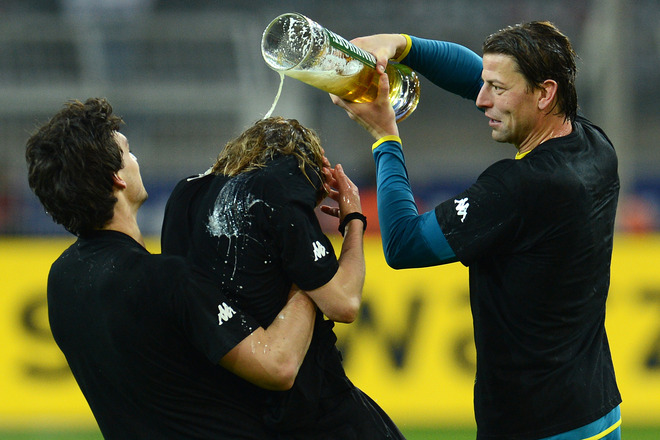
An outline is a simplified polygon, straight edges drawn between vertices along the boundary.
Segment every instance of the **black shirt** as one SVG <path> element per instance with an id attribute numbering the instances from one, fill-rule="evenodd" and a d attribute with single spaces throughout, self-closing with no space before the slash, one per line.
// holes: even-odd
<path id="1" fill-rule="evenodd" d="M 285 304 L 292 282 L 305 290 L 313 290 L 326 284 L 336 273 L 338 265 L 332 245 L 322 231 L 314 210 L 317 204 L 316 189 L 321 182 L 312 170 L 303 175 L 294 156 L 283 156 L 275 159 L 264 168 L 240 174 L 233 178 L 212 174 L 183 180 L 176 186 L 167 203 L 162 231 L 162 252 L 186 256 L 197 266 L 208 272 L 218 284 L 228 289 L 241 308 L 258 320 L 266 328 Z"/>
<path id="2" fill-rule="evenodd" d="M 471 301 L 478 358 L 475 391 L 475 411 L 480 439 L 531 439 L 549 436 L 585 425 L 603 416 L 621 402 L 604 325 L 605 307 L 609 286 L 614 223 L 619 187 L 616 155 L 610 142 L 601 130 L 579 116 L 570 135 L 545 141 L 520 160 L 503 160 L 489 167 L 468 190 L 436 207 L 436 215 L 442 231 L 460 261 L 469 267 Z"/>
<path id="3" fill-rule="evenodd" d="M 162 252 L 185 256 L 214 279 L 241 309 L 255 317 L 262 326 L 268 327 L 285 304 L 292 282 L 304 290 L 315 290 L 330 281 L 338 269 L 338 263 L 331 243 L 322 231 L 314 210 L 317 204 L 317 190 L 322 182 L 312 169 L 303 174 L 294 156 L 278 156 L 265 167 L 232 177 L 210 174 L 185 179 L 177 184 L 167 203 L 162 231 Z M 312 340 L 292 390 L 285 392 L 270 392 L 266 397 L 270 410 L 265 419 L 269 425 L 281 430 L 292 430 L 315 425 L 320 400 L 333 398 L 351 388 L 342 366 L 331 321 L 325 320 L 319 311 Z"/>
<path id="4" fill-rule="evenodd" d="M 60 256 L 52 266 L 48 281 L 48 311 L 53 336 L 66 357 L 74 376 L 87 400 L 105 438 L 110 439 L 264 439 L 267 435 L 242 411 L 236 411 L 234 393 L 235 376 L 217 364 L 224 355 L 260 325 L 244 314 L 223 295 L 219 289 L 177 257 L 150 254 L 129 236 L 113 231 L 99 231 L 79 239 Z M 252 402 L 254 413 L 260 412 L 259 402 Z"/>

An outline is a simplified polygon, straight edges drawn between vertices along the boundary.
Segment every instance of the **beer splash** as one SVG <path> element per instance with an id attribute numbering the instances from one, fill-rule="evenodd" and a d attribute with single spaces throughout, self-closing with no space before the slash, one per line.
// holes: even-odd
<path id="1" fill-rule="evenodd" d="M 272 114 L 280 98 L 283 86 L 284 79 L 285 75 L 281 72 L 278 72 L 280 77 L 280 82 L 277 94 L 272 105 L 269 110 L 266 114 L 263 119 L 267 119 L 267 118 L 271 117 Z"/>

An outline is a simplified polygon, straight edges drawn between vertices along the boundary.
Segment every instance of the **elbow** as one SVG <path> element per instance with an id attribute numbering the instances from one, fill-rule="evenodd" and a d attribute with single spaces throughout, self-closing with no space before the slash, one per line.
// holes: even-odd
<path id="1" fill-rule="evenodd" d="M 282 359 L 277 365 L 273 367 L 268 383 L 261 385 L 265 388 L 272 391 L 286 391 L 292 388 L 298 373 L 300 365 L 302 361 L 298 362 L 296 361 L 295 357 L 289 356 L 286 359 Z"/>
<path id="2" fill-rule="evenodd" d="M 404 269 L 408 268 L 407 264 L 401 256 L 397 254 L 390 249 L 385 249 L 384 254 L 385 260 L 389 267 L 396 269 Z"/>
<path id="3" fill-rule="evenodd" d="M 361 298 L 356 298 L 350 301 L 346 301 L 341 308 L 338 308 L 332 311 L 332 313 L 325 315 L 331 320 L 337 322 L 344 323 L 348 324 L 354 322 L 357 318 L 359 313 L 361 302 Z"/>
<path id="4" fill-rule="evenodd" d="M 296 375 L 284 375 L 275 380 L 273 380 L 270 385 L 266 389 L 273 391 L 287 391 L 292 388 L 295 381 Z"/>
<path id="5" fill-rule="evenodd" d="M 357 271 L 355 265 L 352 266 L 341 260 L 339 270 L 331 280 L 323 286 L 315 290 L 309 292 L 309 294 L 325 317 L 334 322 L 347 323 L 351 323 L 356 320 L 360 309 L 362 297 L 362 291 L 364 284 L 364 265 Z M 347 265 L 351 270 L 346 270 Z"/>
<path id="6" fill-rule="evenodd" d="M 386 258 L 386 262 L 390 268 L 398 270 L 407 268 L 405 266 L 395 259 L 390 259 Z"/>
<path id="7" fill-rule="evenodd" d="M 346 306 L 344 313 L 340 322 L 345 323 L 350 323 L 354 322 L 357 318 L 359 314 L 361 302 L 361 298 L 358 298 L 351 302 L 351 303 L 347 308 Z"/>

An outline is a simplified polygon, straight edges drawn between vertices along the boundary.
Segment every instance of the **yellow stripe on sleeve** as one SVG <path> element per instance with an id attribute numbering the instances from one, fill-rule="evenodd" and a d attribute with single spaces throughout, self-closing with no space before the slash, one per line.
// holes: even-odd
<path id="1" fill-rule="evenodd" d="M 399 136 L 393 135 L 389 135 L 383 137 L 377 141 L 372 145 L 372 151 L 385 142 L 390 141 L 395 141 L 401 144 L 402 144 L 402 142 Z"/>
<path id="2" fill-rule="evenodd" d="M 410 50 L 412 45 L 412 41 L 409 35 L 405 34 L 401 34 L 406 40 L 406 46 L 403 52 L 395 59 L 392 61 L 399 62 L 405 58 L 408 54 Z"/>

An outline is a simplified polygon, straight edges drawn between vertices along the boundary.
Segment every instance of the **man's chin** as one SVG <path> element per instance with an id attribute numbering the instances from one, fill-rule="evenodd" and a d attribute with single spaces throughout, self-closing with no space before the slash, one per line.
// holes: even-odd
<path id="1" fill-rule="evenodd" d="M 501 143 L 510 143 L 510 139 L 504 134 L 496 130 L 492 130 L 491 134 L 491 138 L 495 141 Z"/>
<path id="2" fill-rule="evenodd" d="M 503 142 L 499 133 L 494 130 L 491 132 L 491 136 L 492 140 L 496 141 L 497 142 Z"/>
<path id="3" fill-rule="evenodd" d="M 148 193 L 145 191 L 140 203 L 140 206 L 142 206 L 142 205 L 148 198 Z"/>

